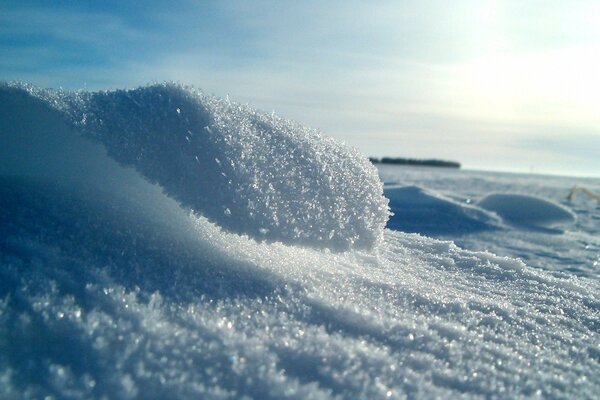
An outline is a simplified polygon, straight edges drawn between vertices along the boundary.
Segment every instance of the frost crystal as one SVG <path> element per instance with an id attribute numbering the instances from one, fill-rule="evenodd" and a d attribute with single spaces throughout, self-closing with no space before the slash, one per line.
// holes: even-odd
<path id="1" fill-rule="evenodd" d="M 266 114 L 236 103 L 205 95 L 198 91 L 173 84 L 162 84 L 125 91 L 86 93 L 41 93 L 46 97 L 60 98 L 53 105 L 61 111 L 88 136 L 102 141 L 110 156 L 125 165 L 132 165 L 149 180 L 160 184 L 170 196 L 229 231 L 260 239 L 342 251 L 352 248 L 370 250 L 380 243 L 388 214 L 387 201 L 382 194 L 383 190 L 375 169 L 368 160 L 355 151 L 315 131 L 271 114 Z"/>

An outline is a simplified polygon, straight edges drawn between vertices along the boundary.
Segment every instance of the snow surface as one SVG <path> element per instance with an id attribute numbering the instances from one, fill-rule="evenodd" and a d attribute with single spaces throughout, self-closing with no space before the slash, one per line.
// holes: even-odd
<path id="1" fill-rule="evenodd" d="M 201 215 L 191 212 L 135 171 L 108 158 L 100 145 L 79 137 L 77 130 L 43 102 L 13 89 L 1 91 L 3 98 L 0 122 L 0 349 L 0 398 L 15 398 L 300 398 L 304 399 L 365 398 L 500 397 L 593 398 L 600 388 L 600 305 L 598 281 L 565 274 L 558 276 L 527 266 L 520 260 L 460 249 L 451 242 L 386 229 L 377 253 L 337 252 L 282 243 L 253 240 L 251 236 L 228 233 Z M 206 186 L 202 196 L 218 196 L 217 187 Z M 121 118 L 120 101 L 110 106 Z M 355 183 L 354 173 L 349 175 L 347 185 Z M 155 137 L 148 138 L 153 149 Z"/>
<path id="2" fill-rule="evenodd" d="M 25 87 L 31 95 L 43 100 L 52 107 L 76 129 L 104 144 L 110 156 L 123 165 L 132 166 L 152 182 L 157 182 L 170 196 L 229 231 L 249 235 L 260 240 L 271 240 L 341 250 L 352 248 L 370 250 L 381 241 L 383 228 L 388 218 L 387 203 L 375 168 L 354 150 L 321 135 L 317 132 L 273 115 L 258 112 L 246 106 L 205 95 L 193 89 L 171 84 L 161 84 L 125 91 L 86 93 L 54 92 Z M 4 104 L 8 113 L 27 112 L 28 106 L 11 102 L 12 95 Z"/>
<path id="3" fill-rule="evenodd" d="M 495 228 L 500 222 L 498 218 L 482 209 L 468 204 L 460 203 L 441 194 L 416 186 L 407 186 L 389 185 L 383 188 L 385 196 L 390 199 L 390 208 L 394 215 L 388 222 L 387 227 L 391 229 L 415 233 L 422 233 L 428 235 L 437 235 L 476 232 Z"/>
<path id="4" fill-rule="evenodd" d="M 487 210 L 495 212 L 505 220 L 520 225 L 529 225 L 543 227 L 549 227 L 566 224 L 573 223 L 575 219 L 574 213 L 568 209 L 551 201 L 532 196 L 517 194 L 494 193 L 486 196 L 477 203 L 477 205 Z"/>
<path id="5" fill-rule="evenodd" d="M 573 186 L 583 187 L 595 192 L 600 192 L 600 179 L 527 175 L 442 169 L 380 166 L 380 174 L 387 187 L 409 187 L 419 184 L 423 191 L 437 199 L 444 198 L 443 202 L 421 205 L 425 201 L 417 196 L 402 196 L 406 206 L 389 220 L 388 227 L 403 231 L 417 232 L 451 240 L 463 247 L 474 251 L 485 250 L 501 255 L 520 258 L 529 265 L 560 275 L 566 272 L 600 279 L 600 203 L 584 196 L 568 202 L 567 197 Z M 501 220 L 493 225 L 493 229 L 474 231 L 459 229 L 452 230 L 450 226 L 468 226 L 471 220 L 465 219 L 465 212 L 454 208 L 459 206 L 467 211 L 478 209 L 482 212 L 489 212 L 478 205 L 479 200 L 495 192 L 507 193 L 511 198 L 515 193 L 534 197 L 564 208 L 575 214 L 576 219 L 570 223 L 548 227 L 542 227 Z M 424 208 L 430 208 L 429 218 L 422 218 L 422 225 L 418 223 L 420 217 L 419 212 Z M 452 224 L 435 217 L 447 213 Z M 511 202 L 514 209 L 520 206 L 518 202 Z M 391 201 L 394 210 L 394 197 Z"/>

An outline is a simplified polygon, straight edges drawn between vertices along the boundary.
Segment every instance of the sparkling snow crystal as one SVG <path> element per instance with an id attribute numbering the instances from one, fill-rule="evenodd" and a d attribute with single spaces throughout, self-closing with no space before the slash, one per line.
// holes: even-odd
<path id="1" fill-rule="evenodd" d="M 148 179 L 161 185 L 170 196 L 229 231 L 250 236 L 257 239 L 344 250 L 352 248 L 369 250 L 379 244 L 388 215 L 387 206 L 375 168 L 359 153 L 315 131 L 270 114 L 261 113 L 247 106 L 205 95 L 198 91 L 171 84 L 161 84 L 134 90 L 75 94 L 43 92 L 39 96 L 49 99 L 89 136 L 100 140 L 106 147 L 110 156 L 125 165 L 132 165 Z"/>

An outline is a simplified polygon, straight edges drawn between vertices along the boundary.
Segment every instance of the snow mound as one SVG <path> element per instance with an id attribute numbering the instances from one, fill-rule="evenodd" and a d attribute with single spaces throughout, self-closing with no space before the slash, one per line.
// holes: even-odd
<path id="1" fill-rule="evenodd" d="M 470 205 L 457 202 L 438 193 L 415 186 L 386 186 L 383 193 L 390 201 L 390 208 L 394 215 L 389 220 L 387 226 L 390 229 L 414 233 L 419 233 L 434 236 L 452 233 L 470 233 L 485 230 L 493 229 L 498 226 L 498 219 L 486 211 Z"/>
<path id="2" fill-rule="evenodd" d="M 574 213 L 565 207 L 551 201 L 537 197 L 518 194 L 490 194 L 479 201 L 477 205 L 487 210 L 494 212 L 506 221 L 518 225 L 542 227 L 552 227 L 558 225 L 574 223 L 576 217 Z"/>
<path id="3" fill-rule="evenodd" d="M 196 90 L 172 84 L 160 84 L 131 90 L 91 93 L 48 91 L 26 86 L 27 91 L 61 113 L 80 132 L 103 143 L 109 155 L 123 165 L 132 166 L 150 181 L 160 184 L 167 194 L 230 232 L 245 234 L 259 240 L 277 241 L 335 250 L 360 249 L 370 250 L 380 243 L 388 214 L 387 203 L 375 168 L 358 152 L 312 130 L 273 115 L 258 112 L 247 106 L 205 95 Z"/>

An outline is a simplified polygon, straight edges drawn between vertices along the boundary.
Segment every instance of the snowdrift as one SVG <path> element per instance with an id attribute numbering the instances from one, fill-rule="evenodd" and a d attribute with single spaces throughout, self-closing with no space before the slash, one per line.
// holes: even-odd
<path id="1" fill-rule="evenodd" d="M 74 129 L 84 136 L 98 140 L 106 147 L 109 156 L 126 166 L 132 166 L 149 180 L 158 183 L 168 195 L 231 232 L 246 234 L 259 240 L 271 240 L 317 247 L 326 247 L 338 251 L 353 248 L 371 250 L 380 242 L 387 217 L 387 205 L 375 168 L 355 151 L 319 134 L 315 131 L 275 116 L 261 113 L 248 107 L 211 97 L 194 90 L 171 84 L 162 84 L 127 91 L 76 93 L 44 91 L 33 88 L 3 88 L 15 94 L 4 94 L 3 106 L 7 114 L 27 113 L 39 98 L 53 109 Z"/>
<path id="2" fill-rule="evenodd" d="M 519 194 L 491 194 L 477 202 L 478 206 L 490 211 L 494 212 L 505 220 L 511 223 L 524 226 L 551 227 L 558 225 L 569 224 L 575 222 L 575 214 L 567 208 L 548 200 L 532 196 Z"/>
<path id="3" fill-rule="evenodd" d="M 387 228 L 404 232 L 417 233 L 438 237 L 464 235 L 499 229 L 512 229 L 516 228 L 533 229 L 540 229 L 550 232 L 561 232 L 555 227 L 571 224 L 576 220 L 575 214 L 567 208 L 549 200 L 538 197 L 518 194 L 496 193 L 487 195 L 474 204 L 470 204 L 459 202 L 434 191 L 416 186 L 400 186 L 396 184 L 389 184 L 384 186 L 384 194 L 390 201 L 389 205 L 392 215 L 388 221 Z"/>
<path id="4" fill-rule="evenodd" d="M 477 207 L 459 203 L 438 193 L 416 186 L 406 186 L 390 185 L 384 187 L 384 194 L 390 201 L 390 208 L 393 214 L 386 225 L 390 229 L 413 233 L 420 233 L 428 235 L 463 234 L 494 229 L 499 226 L 500 220 L 493 215 Z"/>
<path id="5" fill-rule="evenodd" d="M 274 118 L 263 136 L 251 120 L 235 126 L 257 133 L 246 140 L 214 120 L 208 126 L 230 134 L 229 142 L 203 138 L 203 144 L 188 154 L 178 114 L 199 118 L 207 112 L 189 111 L 186 106 L 203 103 L 194 93 L 163 85 L 130 92 L 78 95 L 17 90 L 2 88 L 0 195 L 0 398 L 272 398 L 276 399 L 490 397 L 593 398 L 600 388 L 600 305 L 597 282 L 571 277 L 556 277 L 531 269 L 517 260 L 463 250 L 448 242 L 386 230 L 377 252 L 334 252 L 315 248 L 320 234 L 331 249 L 372 246 L 388 214 L 379 184 L 372 181 L 369 167 L 349 150 Z M 224 167 L 231 160 L 257 169 L 245 176 L 232 166 L 222 169 L 232 185 L 215 175 L 203 181 L 212 185 L 187 189 L 188 178 L 199 173 L 183 168 L 181 181 L 170 184 L 178 165 L 189 166 L 189 158 L 201 153 L 204 168 L 217 152 Z M 270 198 L 266 215 L 277 215 L 279 226 L 264 216 L 250 217 L 248 204 L 254 177 L 272 183 L 274 190 L 258 193 Z M 294 202 L 284 193 L 274 197 L 287 171 L 310 190 Z M 313 161 L 282 166 L 273 149 L 288 149 L 288 154 Z M 192 193 L 224 201 L 230 215 L 207 201 L 195 207 Z M 220 102 L 223 120 L 241 118 L 235 106 Z M 247 213 L 241 228 L 221 230 L 236 213 Z M 248 164 L 233 157 L 241 143 L 251 147 Z M 273 241 L 254 241 L 262 222 L 269 227 Z M 140 127 L 151 128 L 145 117 L 165 128 L 142 135 Z M 298 221 L 301 206 L 312 194 L 304 220 Z M 131 124 L 117 133 L 111 121 L 127 122 Z M 135 102 L 157 106 L 144 112 Z M 344 167 L 350 170 L 338 177 L 329 176 Z M 82 130 L 88 138 L 97 135 L 97 144 L 80 136 Z M 205 211 L 207 216 L 190 212 L 188 207 Z M 351 200 L 333 200 L 333 192 Z M 287 245 L 298 240 L 309 247 Z"/>

